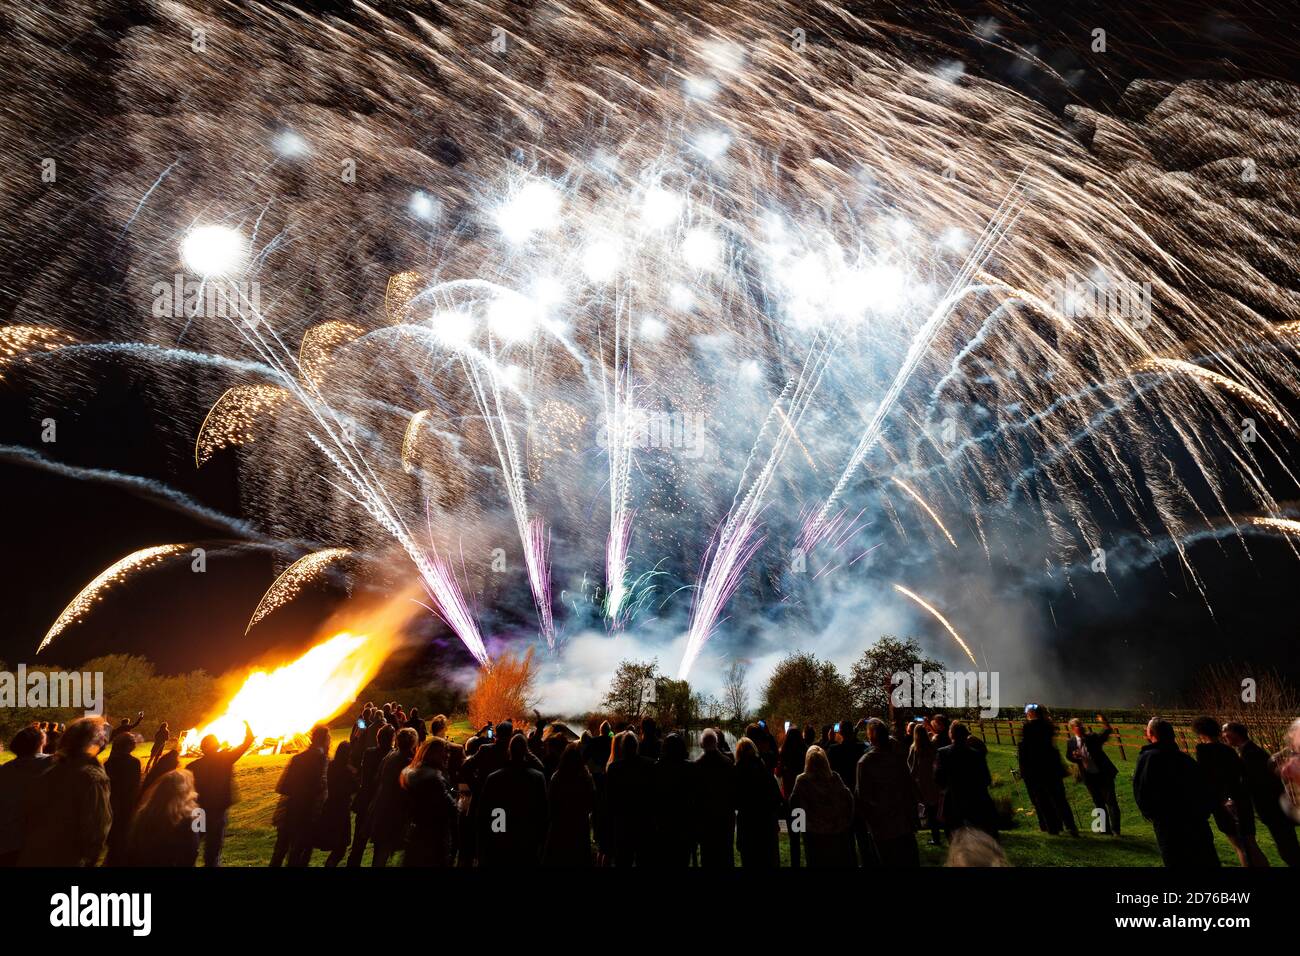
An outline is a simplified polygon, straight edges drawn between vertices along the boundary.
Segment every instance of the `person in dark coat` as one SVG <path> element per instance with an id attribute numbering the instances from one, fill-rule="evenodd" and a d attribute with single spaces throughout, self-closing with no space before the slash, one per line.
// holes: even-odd
<path id="1" fill-rule="evenodd" d="M 756 868 L 779 867 L 779 821 L 783 814 L 784 804 L 776 777 L 762 760 L 756 742 L 744 736 L 736 745 L 735 770 L 737 808 L 736 823 L 736 842 L 742 866 Z"/>
<path id="2" fill-rule="evenodd" d="M 397 729 L 384 723 L 379 729 L 375 738 L 376 742 L 363 757 L 359 776 L 358 789 L 353 805 L 357 815 L 352 844 L 346 866 L 353 867 L 360 866 L 366 846 L 370 838 L 370 809 L 377 791 L 379 771 L 383 761 L 392 750 Z"/>
<path id="3" fill-rule="evenodd" d="M 852 792 L 832 770 L 825 752 L 820 746 L 814 745 L 806 751 L 804 772 L 798 775 L 790 797 L 792 827 L 800 829 L 803 833 L 808 868 L 849 867 L 857 866 L 853 843 L 854 804 Z"/>
<path id="4" fill-rule="evenodd" d="M 1077 825 L 1066 797 L 1063 782 L 1067 772 L 1055 743 L 1056 727 L 1040 704 L 1030 704 L 1025 709 L 1025 718 L 1017 748 L 1021 776 L 1037 814 L 1040 829 L 1056 836 L 1065 828 L 1074 836 L 1078 835 Z"/>
<path id="5" fill-rule="evenodd" d="M 189 764 L 187 768 L 192 774 L 197 791 L 199 806 L 204 809 L 206 829 L 204 836 L 204 867 L 219 867 L 229 809 L 236 802 L 237 794 L 233 777 L 235 763 L 248 751 L 255 739 L 250 726 L 245 722 L 245 735 L 241 743 L 233 747 L 222 749 L 216 735 L 208 734 L 200 743 L 201 756 Z"/>
<path id="6" fill-rule="evenodd" d="M 1272 836 L 1279 855 L 1288 866 L 1300 866 L 1300 842 L 1297 838 L 1296 823 L 1281 809 L 1285 791 L 1274 761 L 1266 751 L 1251 740 L 1246 726 L 1238 722 L 1228 722 L 1223 729 L 1224 741 L 1238 752 L 1243 764 L 1246 786 L 1251 796 L 1253 808 Z"/>
<path id="7" fill-rule="evenodd" d="M 390 857 L 405 845 L 409 826 L 409 807 L 401 788 L 401 773 L 411 765 L 417 749 L 417 734 L 412 728 L 404 728 L 396 733 L 394 749 L 386 755 L 379 769 L 374 799 L 369 812 L 369 835 L 374 844 L 372 867 L 385 867 Z"/>
<path id="8" fill-rule="evenodd" d="M 997 828 L 996 810 L 988 791 L 992 782 L 984 752 L 970 745 L 970 732 L 963 723 L 957 721 L 945 728 L 953 743 L 936 752 L 935 781 L 942 792 L 941 816 L 946 832 L 950 839 L 954 831 L 964 826 L 973 826 L 995 835 Z"/>
<path id="9" fill-rule="evenodd" d="M 617 756 L 606 770 L 607 799 L 613 832 L 615 866 L 649 866 L 652 861 L 654 822 L 654 763 L 639 754 L 639 741 L 634 732 L 626 731 L 614 739 Z"/>
<path id="10" fill-rule="evenodd" d="M 780 782 L 782 795 L 786 803 L 786 821 L 790 852 L 791 868 L 798 868 L 801 864 L 802 834 L 795 831 L 791 825 L 792 819 L 789 813 L 789 802 L 796 779 L 803 770 L 808 744 L 798 726 L 791 725 L 787 730 L 779 748 L 776 772 Z"/>
<path id="11" fill-rule="evenodd" d="M 195 824 L 198 807 L 192 774 L 186 769 L 176 769 L 163 774 L 143 795 L 131 825 L 126 863 L 133 867 L 193 867 L 197 859 L 200 835 Z"/>
<path id="12" fill-rule="evenodd" d="M 167 722 L 163 720 L 157 729 L 145 769 L 146 774 L 164 752 L 171 735 Z"/>
<path id="13" fill-rule="evenodd" d="M 699 842 L 701 867 L 734 867 L 734 844 L 735 816 L 737 804 L 736 773 L 733 761 L 720 751 L 717 731 L 705 729 L 700 738 L 701 754 L 695 761 L 695 830 Z"/>
<path id="14" fill-rule="evenodd" d="M 1136 803 L 1143 816 L 1152 823 L 1165 867 L 1216 867 L 1220 865 L 1208 821 L 1214 806 L 1214 796 L 1202 770 L 1192 758 L 1178 749 L 1173 724 L 1157 716 L 1149 722 L 1146 729 L 1147 744 L 1140 751 L 1133 776 L 1133 790 Z"/>
<path id="15" fill-rule="evenodd" d="M 529 752 L 527 739 L 522 735 L 511 736 L 508 746 L 508 761 L 505 766 L 489 774 L 474 801 L 480 866 L 524 868 L 539 865 L 547 824 L 547 797 L 545 776 L 534 764 L 535 759 Z"/>
<path id="16" fill-rule="evenodd" d="M 695 765 L 689 761 L 685 739 L 680 734 L 672 733 L 664 738 L 659 759 L 655 763 L 653 785 L 654 841 L 657 865 L 664 868 L 686 867 L 690 865 L 696 845 L 693 817 L 695 784 Z"/>
<path id="17" fill-rule="evenodd" d="M 1118 773 L 1117 769 L 1106 753 L 1105 746 L 1113 731 L 1107 720 L 1099 716 L 1104 728 L 1099 734 L 1087 731 L 1081 719 L 1073 718 L 1069 723 L 1070 735 L 1067 740 L 1066 758 L 1079 767 L 1082 780 L 1089 793 L 1095 808 L 1103 812 L 1104 832 L 1119 836 L 1121 817 L 1115 789 L 1115 780 Z"/>
<path id="18" fill-rule="evenodd" d="M 418 708 L 413 707 L 411 710 L 405 723 L 405 727 L 415 730 L 417 735 L 417 746 L 424 743 L 427 735 L 427 731 L 425 721 L 420 717 Z"/>
<path id="19" fill-rule="evenodd" d="M 96 757 L 108 741 L 108 727 L 100 717 L 85 717 L 72 722 L 61 737 L 59 753 L 49 759 L 50 769 L 36 778 L 28 790 L 24 818 L 24 838 L 18 861 L 18 866 L 59 867 L 87 867 L 95 865 L 112 825 L 110 780 Z"/>
<path id="20" fill-rule="evenodd" d="M 874 847 L 876 857 L 884 867 L 918 867 L 920 862 L 915 833 L 917 825 L 917 808 L 921 801 L 921 795 L 916 787 L 902 751 L 890 737 L 887 725 L 873 717 L 866 726 L 870 748 L 859 761 L 857 769 L 855 807 L 861 825 L 868 831 Z"/>
<path id="21" fill-rule="evenodd" d="M 447 774 L 449 748 L 446 740 L 438 736 L 431 736 L 419 748 L 411 765 L 402 771 L 400 782 L 407 800 L 410 823 L 403 858 L 403 867 L 449 867 L 453 864 L 457 821 L 456 799 Z"/>
<path id="22" fill-rule="evenodd" d="M 37 779 L 53 766 L 50 756 L 43 752 L 45 740 L 44 732 L 36 726 L 28 726 L 19 730 L 8 745 L 15 758 L 0 766 L 0 868 L 12 867 L 17 864 L 25 833 L 24 817 L 31 791 Z M 138 788 L 138 760 L 136 784 Z"/>
<path id="23" fill-rule="evenodd" d="M 123 717 L 117 726 L 113 728 L 111 735 L 111 739 L 126 733 L 132 733 L 135 729 L 142 722 L 144 715 L 143 711 L 138 712 L 135 720 L 131 721 L 129 718 Z"/>
<path id="24" fill-rule="evenodd" d="M 352 741 L 340 741 L 327 771 L 327 792 L 318 827 L 315 844 L 316 848 L 328 853 L 325 863 L 326 868 L 337 867 L 343 859 L 351 841 L 352 818 L 351 807 L 358 788 L 358 775 L 351 762 Z"/>
<path id="25" fill-rule="evenodd" d="M 944 713 L 936 713 L 929 718 L 930 737 L 936 751 L 952 744 L 949 718 Z"/>
<path id="26" fill-rule="evenodd" d="M 282 774 L 275 791 L 282 797 L 273 819 L 278 831 L 270 865 L 277 868 L 286 861 L 290 867 L 307 867 L 310 861 L 316 828 L 327 794 L 329 731 L 323 724 L 312 729 L 309 747 L 293 756 Z"/>
<path id="27" fill-rule="evenodd" d="M 612 858 L 613 850 L 612 829 L 607 805 L 605 771 L 613 756 L 613 730 L 608 721 L 603 721 L 595 734 L 586 739 L 583 749 L 585 763 L 592 776 L 596 795 L 596 801 L 592 819 L 593 837 L 601 865 Z"/>
<path id="28" fill-rule="evenodd" d="M 113 820 L 107 840 L 108 851 L 103 866 L 117 867 L 125 865 L 132 820 L 141 790 L 141 762 L 131 754 L 135 745 L 134 738 L 127 733 L 113 739 L 109 756 L 103 764 L 110 781 L 110 803 Z"/>
<path id="29" fill-rule="evenodd" d="M 180 754 L 175 748 L 164 753 L 145 774 L 140 786 L 140 792 L 144 793 L 159 779 L 165 774 L 181 768 L 180 763 Z M 134 748 L 134 737 L 132 745 Z"/>
<path id="30" fill-rule="evenodd" d="M 858 739 L 856 728 L 851 720 L 844 720 L 836 725 L 840 741 L 832 745 L 827 753 L 832 769 L 852 792 L 856 785 L 856 772 L 857 764 L 866 749 L 865 745 Z M 865 829 L 860 825 L 860 821 L 855 818 L 854 827 L 855 844 L 862 865 L 872 865 L 874 861 L 874 852 Z"/>
<path id="31" fill-rule="evenodd" d="M 1237 855 L 1241 866 L 1269 866 L 1268 862 L 1255 838 L 1255 818 L 1252 798 L 1245 778 L 1245 766 L 1235 750 L 1220 740 L 1220 723 L 1214 717 L 1200 716 L 1193 721 L 1192 727 L 1198 738 L 1196 749 L 1196 761 L 1203 771 L 1214 797 L 1213 817 L 1217 827 L 1228 839 Z"/>
<path id="32" fill-rule="evenodd" d="M 652 763 L 658 760 L 661 754 L 662 741 L 656 721 L 650 717 L 646 717 L 642 723 L 642 732 L 638 747 L 639 755 Z"/>
<path id="33" fill-rule="evenodd" d="M 543 854 L 543 865 L 550 867 L 591 867 L 592 861 L 591 828 L 590 819 L 595 803 L 594 781 L 586 767 L 579 744 L 573 741 L 565 746 L 554 774 L 550 778 L 547 789 L 548 823 Z"/>

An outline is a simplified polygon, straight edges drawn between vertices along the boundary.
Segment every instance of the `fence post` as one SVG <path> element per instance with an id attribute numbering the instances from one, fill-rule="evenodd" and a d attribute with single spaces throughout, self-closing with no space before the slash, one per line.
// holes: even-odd
<path id="1" fill-rule="evenodd" d="M 1115 728 L 1115 735 L 1121 755 L 1122 760 L 1126 762 L 1127 758 L 1122 735 L 1122 731 L 1118 728 Z"/>
<path id="2" fill-rule="evenodd" d="M 1012 745 L 1015 746 L 1017 745 L 1015 734 L 1015 730 L 1013 721 L 1009 718 L 1008 719 L 1009 731 Z"/>
<path id="3" fill-rule="evenodd" d="M 992 723 L 994 728 L 996 741 L 998 745 L 1001 745 L 999 723 L 995 718 Z"/>

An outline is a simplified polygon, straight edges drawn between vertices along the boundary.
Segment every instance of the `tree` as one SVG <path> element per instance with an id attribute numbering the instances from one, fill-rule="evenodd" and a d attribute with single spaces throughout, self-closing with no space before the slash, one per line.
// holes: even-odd
<path id="1" fill-rule="evenodd" d="M 516 721 L 531 713 L 536 705 L 535 696 L 536 671 L 534 661 L 534 649 L 530 646 L 521 657 L 507 651 L 494 661 L 490 670 L 482 670 L 468 698 L 469 721 L 474 728 L 508 719 Z"/>
<path id="2" fill-rule="evenodd" d="M 711 694 L 697 693 L 692 696 L 692 705 L 699 724 L 706 726 L 713 726 L 721 723 L 723 708 L 721 701 Z"/>
<path id="3" fill-rule="evenodd" d="M 870 716 L 885 718 L 891 714 L 891 696 L 894 674 L 911 671 L 918 663 L 924 672 L 940 672 L 946 670 L 945 663 L 924 656 L 921 647 L 915 639 L 899 640 L 891 635 L 883 635 L 852 665 L 849 682 L 855 717 Z"/>
<path id="4" fill-rule="evenodd" d="M 656 681 L 652 711 L 658 724 L 664 729 L 675 728 L 689 728 L 697 725 L 698 713 L 695 706 L 696 700 L 687 681 L 683 680 L 674 680 L 661 674 Z"/>
<path id="5" fill-rule="evenodd" d="M 761 711 L 764 716 L 773 720 L 788 719 L 794 722 L 811 721 L 820 726 L 829 725 L 851 716 L 852 696 L 848 684 L 832 662 L 820 660 L 811 652 L 792 652 L 778 664 L 763 689 Z"/>
<path id="6" fill-rule="evenodd" d="M 648 705 L 654 701 L 657 681 L 660 677 L 657 659 L 649 662 L 629 660 L 620 662 L 601 705 L 620 719 L 632 723 L 640 723 Z"/>
<path id="7" fill-rule="evenodd" d="M 738 660 L 733 660 L 724 675 L 723 692 L 723 703 L 727 718 L 736 725 L 743 724 L 749 712 L 749 696 L 746 681 L 748 670 L 747 665 Z"/>

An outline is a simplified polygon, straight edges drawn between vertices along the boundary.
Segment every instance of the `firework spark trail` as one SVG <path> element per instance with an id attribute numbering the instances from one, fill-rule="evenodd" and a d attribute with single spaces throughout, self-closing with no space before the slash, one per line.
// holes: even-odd
<path id="1" fill-rule="evenodd" d="M 305 587 L 335 564 L 352 554 L 348 548 L 330 548 L 308 554 L 295 561 L 280 574 L 264 594 L 253 613 L 245 630 L 246 635 L 253 626 L 275 610 L 294 599 Z"/>
<path id="2" fill-rule="evenodd" d="M 911 497 L 928 515 L 954 548 L 958 547 L 955 540 L 932 507 L 910 486 L 897 477 L 891 477 L 891 481 Z"/>
<path id="3" fill-rule="evenodd" d="M 969 293 L 969 278 L 982 268 L 987 259 L 1018 218 L 1024 194 L 1018 177 L 982 235 L 980 240 L 950 284 L 949 290 L 913 339 L 906 356 L 885 395 L 877 406 L 872 418 L 854 450 L 841 476 L 811 524 L 814 533 L 832 509 L 867 455 L 879 440 L 885 419 L 917 366 L 939 334 L 957 302 Z"/>
<path id="4" fill-rule="evenodd" d="M 1160 371 L 1185 374 L 1223 389 L 1242 398 L 1263 411 L 1284 427 L 1288 427 L 1289 419 L 1276 405 L 1254 390 L 1226 376 L 1184 360 L 1164 357 L 1154 357 L 1145 360 L 1137 365 L 1134 370 L 1140 372 L 1153 372 Z"/>
<path id="5" fill-rule="evenodd" d="M 58 617 L 47 632 L 37 649 L 38 654 L 69 626 L 79 620 L 101 599 L 106 590 L 124 581 L 133 574 L 162 563 L 166 559 L 189 549 L 189 544 L 170 544 L 140 549 L 116 561 L 97 576 L 78 593 Z"/>
<path id="6" fill-rule="evenodd" d="M 946 618 L 933 606 L 917 594 L 899 584 L 895 583 L 893 587 L 897 591 L 910 599 L 927 611 L 942 624 L 968 657 L 973 665 L 978 666 L 976 659 L 970 648 Z"/>
<path id="7" fill-rule="evenodd" d="M 411 417 L 403 435 L 400 456 L 402 467 L 408 474 L 414 471 L 416 467 L 415 453 L 420 429 L 424 422 L 430 415 L 429 410 L 421 410 Z"/>
<path id="8" fill-rule="evenodd" d="M 622 627 L 624 606 L 627 596 L 628 558 L 634 514 L 630 508 L 631 476 L 637 428 L 632 382 L 633 331 L 630 318 L 623 318 L 624 309 L 619 305 L 615 307 L 612 373 L 606 370 L 602 351 L 602 396 L 604 401 L 606 442 L 609 473 L 610 521 L 606 550 L 606 584 L 605 617 L 615 629 Z"/>

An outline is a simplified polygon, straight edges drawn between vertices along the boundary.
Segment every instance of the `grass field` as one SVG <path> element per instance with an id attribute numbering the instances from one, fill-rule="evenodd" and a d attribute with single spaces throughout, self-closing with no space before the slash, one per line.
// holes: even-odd
<path id="1" fill-rule="evenodd" d="M 1012 777 L 1017 755 L 1005 732 L 1001 743 L 988 741 L 989 765 L 994 781 L 993 798 L 1010 797 L 1018 825 L 1002 834 L 1002 841 L 1011 864 L 1018 866 L 1156 866 L 1160 863 L 1151 826 L 1139 814 L 1133 801 L 1131 781 L 1137 750 L 1127 747 L 1128 760 L 1122 760 L 1112 746 L 1112 758 L 1119 770 L 1116 789 L 1121 808 L 1123 836 L 1117 838 L 1089 832 L 1092 806 L 1084 785 L 1067 778 L 1066 787 L 1082 835 L 1076 839 L 1067 835 L 1053 837 L 1040 831 L 1024 786 Z M 222 863 L 228 866 L 264 866 L 269 862 L 276 834 L 270 822 L 277 798 L 273 790 L 288 756 L 249 756 L 237 763 L 236 780 L 240 799 L 230 814 Z M 923 865 L 942 865 L 947 848 L 928 846 L 928 833 L 918 834 Z M 1260 826 L 1258 841 L 1273 866 L 1282 865 L 1267 830 Z M 1225 837 L 1215 832 L 1220 859 L 1226 866 L 1237 866 L 1236 857 Z M 452 737 L 462 738 L 472 732 L 466 723 L 452 727 Z M 788 845 L 783 833 L 781 841 L 782 863 L 788 865 Z M 147 756 L 148 744 L 142 744 L 135 752 L 143 761 Z M 313 853 L 313 865 L 323 865 L 324 852 Z M 345 738 L 346 730 L 334 731 L 335 742 Z M 9 758 L 9 753 L 0 754 L 0 763 Z M 367 851 L 365 861 L 368 866 L 371 853 Z"/>

